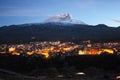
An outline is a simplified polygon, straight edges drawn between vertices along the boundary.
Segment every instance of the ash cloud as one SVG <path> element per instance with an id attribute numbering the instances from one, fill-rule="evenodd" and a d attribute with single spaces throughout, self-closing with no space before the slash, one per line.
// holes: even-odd
<path id="1" fill-rule="evenodd" d="M 66 14 L 62 14 L 49 17 L 48 18 L 46 21 L 47 22 L 58 22 L 67 20 L 71 21 L 72 20 L 72 16 L 68 13 Z"/>
<path id="2" fill-rule="evenodd" d="M 48 19 L 44 21 L 47 22 L 64 22 L 76 24 L 87 24 L 82 21 L 73 19 L 71 14 L 67 13 L 65 14 L 61 14 L 53 16 L 48 17 Z"/>

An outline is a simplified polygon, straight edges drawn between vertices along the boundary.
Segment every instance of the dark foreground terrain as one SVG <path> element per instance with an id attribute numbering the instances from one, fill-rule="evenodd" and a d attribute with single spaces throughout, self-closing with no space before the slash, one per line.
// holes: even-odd
<path id="1" fill-rule="evenodd" d="M 120 73 L 120 56 L 118 55 L 103 55 L 89 56 L 83 55 L 85 56 L 67 56 L 61 57 L 60 55 L 55 57 L 49 58 L 47 59 L 41 56 L 33 56 L 35 55 L 24 57 L 26 56 L 20 56 L 4 55 L 0 55 L 0 80 L 114 80 L 119 77 Z"/>

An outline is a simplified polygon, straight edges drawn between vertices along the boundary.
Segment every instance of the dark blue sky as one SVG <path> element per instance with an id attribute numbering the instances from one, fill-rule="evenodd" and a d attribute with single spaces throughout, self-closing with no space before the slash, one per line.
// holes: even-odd
<path id="1" fill-rule="evenodd" d="M 42 22 L 46 19 L 47 19 L 47 17 L 56 15 L 64 13 L 70 13 L 73 17 L 75 19 L 80 20 L 88 24 L 92 25 L 101 24 L 105 24 L 111 26 L 120 26 L 120 0 L 0 0 L 0 26 L 6 25 L 17 24 L 31 23 Z"/>

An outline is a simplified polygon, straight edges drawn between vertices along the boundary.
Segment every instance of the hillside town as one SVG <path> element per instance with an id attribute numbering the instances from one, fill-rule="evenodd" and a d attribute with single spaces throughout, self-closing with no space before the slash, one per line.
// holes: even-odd
<path id="1" fill-rule="evenodd" d="M 1 44 L 0 47 L 0 54 L 6 54 L 19 55 L 17 56 L 21 55 L 25 56 L 34 55 L 41 55 L 46 58 L 52 57 L 53 55 L 53 57 L 58 55 L 65 56 L 80 55 L 99 55 L 103 53 L 114 54 L 115 54 L 119 55 L 120 53 L 120 42 L 115 42 L 99 43 L 94 43 L 89 40 L 85 40 L 87 41 L 82 41 L 78 44 L 77 44 L 73 42 L 68 42 L 52 41 L 36 42 L 32 42 L 24 44 Z"/>

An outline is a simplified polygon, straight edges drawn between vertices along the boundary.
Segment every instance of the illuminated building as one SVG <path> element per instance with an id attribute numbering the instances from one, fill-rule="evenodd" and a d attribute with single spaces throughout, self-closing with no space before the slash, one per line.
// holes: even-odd
<path id="1" fill-rule="evenodd" d="M 106 52 L 112 54 L 114 53 L 114 50 L 110 49 L 102 49 L 103 52 Z"/>
<path id="2" fill-rule="evenodd" d="M 18 55 L 19 57 L 20 53 L 13 51 L 15 52 L 10 53 L 13 55 Z"/>
<path id="3" fill-rule="evenodd" d="M 15 51 L 15 47 L 10 47 L 9 50 L 9 52 L 11 52 Z"/>
<path id="4" fill-rule="evenodd" d="M 78 55 L 85 55 L 85 52 L 81 50 L 79 50 Z"/>
<path id="5" fill-rule="evenodd" d="M 34 54 L 34 51 L 29 52 L 31 51 L 29 51 L 28 50 L 27 55 L 31 55 Z"/>

